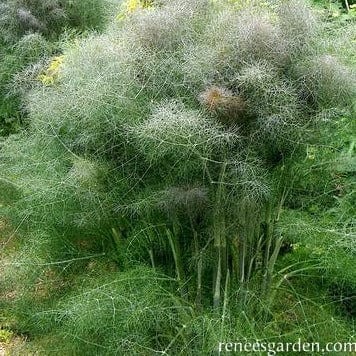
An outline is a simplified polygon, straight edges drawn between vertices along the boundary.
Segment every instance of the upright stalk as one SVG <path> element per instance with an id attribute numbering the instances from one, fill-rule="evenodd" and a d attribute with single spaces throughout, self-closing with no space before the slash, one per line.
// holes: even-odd
<path id="1" fill-rule="evenodd" d="M 266 242 L 265 246 L 263 262 L 263 280 L 262 287 L 263 293 L 266 293 L 268 280 L 269 278 L 268 272 L 268 268 L 270 256 L 272 245 L 272 204 L 270 201 L 267 205 L 266 211 L 266 215 L 264 236 Z"/>
<path id="2" fill-rule="evenodd" d="M 185 293 L 184 288 L 184 270 L 182 262 L 180 245 L 179 242 L 178 237 L 176 233 L 172 233 L 169 229 L 166 229 L 166 232 L 171 248 L 175 264 L 176 275 L 180 291 L 183 297 Z"/>
<path id="3" fill-rule="evenodd" d="M 220 305 L 221 297 L 221 281 L 222 277 L 221 270 L 221 250 L 222 249 L 218 248 L 218 257 L 217 270 L 216 274 L 214 292 L 213 301 L 213 305 L 215 309 L 218 309 Z"/>
<path id="4" fill-rule="evenodd" d="M 225 225 L 225 219 L 223 209 L 223 205 L 222 201 L 224 192 L 224 186 L 223 181 L 225 174 L 227 164 L 225 161 L 222 165 L 219 177 L 218 188 L 217 188 L 215 205 L 214 224 L 214 249 L 217 255 L 217 262 L 215 275 L 214 282 L 214 289 L 213 304 L 215 309 L 219 308 L 221 300 L 221 281 L 223 273 L 223 267 L 224 269 L 223 263 L 226 264 L 226 248 Z"/>
<path id="5" fill-rule="evenodd" d="M 195 253 L 197 260 L 197 284 L 196 289 L 197 287 L 196 294 L 196 305 L 199 309 L 201 307 L 202 297 L 202 275 L 203 265 L 202 256 L 201 252 L 199 248 L 199 244 L 197 234 L 197 233 L 194 229 L 193 235 L 194 233 L 194 243 Z"/>

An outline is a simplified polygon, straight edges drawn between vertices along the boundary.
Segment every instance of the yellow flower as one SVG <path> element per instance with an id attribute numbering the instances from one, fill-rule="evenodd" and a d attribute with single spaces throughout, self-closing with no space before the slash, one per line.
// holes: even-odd
<path id="1" fill-rule="evenodd" d="M 118 20 L 122 20 L 131 14 L 139 9 L 144 9 L 153 7 L 152 6 L 152 0 L 126 0 L 126 1 L 122 3 L 121 10 L 117 17 Z"/>
<path id="2" fill-rule="evenodd" d="M 47 86 L 53 85 L 58 79 L 60 72 L 64 59 L 64 55 L 54 57 L 50 63 L 47 69 L 37 77 L 37 79 Z"/>
<path id="3" fill-rule="evenodd" d="M 139 0 L 129 0 L 127 3 L 126 9 L 127 13 L 131 13 L 135 11 L 136 10 L 141 7 L 141 1 Z"/>

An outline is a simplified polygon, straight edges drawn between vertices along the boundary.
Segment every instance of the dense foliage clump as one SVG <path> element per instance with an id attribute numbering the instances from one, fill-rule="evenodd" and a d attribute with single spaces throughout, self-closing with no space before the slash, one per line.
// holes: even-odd
<path id="1" fill-rule="evenodd" d="M 26 118 L 27 114 L 25 106 L 22 99 L 24 91 L 30 87 L 31 80 L 41 73 L 48 64 L 49 58 L 61 52 L 62 48 L 69 39 L 84 32 L 94 30 L 102 30 L 108 19 L 118 6 L 118 1 L 102 0 L 67 1 L 57 0 L 51 1 L 5 0 L 0 3 L 0 94 L 2 98 L 0 105 L 0 136 L 5 136 L 18 131 L 25 126 L 27 122 Z"/>
<path id="2" fill-rule="evenodd" d="M 0 9 L 0 30 L 1 28 L 0 42 L 12 43 L 25 34 L 37 32 L 49 36 L 55 36 L 65 27 L 76 27 L 82 30 L 89 28 L 98 29 L 103 28 L 104 20 L 107 15 L 107 6 L 115 2 L 92 0 L 77 1 L 59 0 L 47 0 L 43 1 L 35 0 L 6 0 L 2 2 Z"/>

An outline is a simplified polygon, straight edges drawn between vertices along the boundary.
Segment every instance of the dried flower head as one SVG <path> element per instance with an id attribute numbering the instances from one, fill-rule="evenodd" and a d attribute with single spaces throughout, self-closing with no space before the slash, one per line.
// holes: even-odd
<path id="1" fill-rule="evenodd" d="M 242 122 L 244 120 L 246 108 L 246 101 L 239 95 L 234 94 L 233 92 L 225 88 L 216 86 L 210 86 L 199 95 L 199 100 L 201 104 L 214 114 L 217 114 L 223 123 L 227 123 L 229 124 Z"/>

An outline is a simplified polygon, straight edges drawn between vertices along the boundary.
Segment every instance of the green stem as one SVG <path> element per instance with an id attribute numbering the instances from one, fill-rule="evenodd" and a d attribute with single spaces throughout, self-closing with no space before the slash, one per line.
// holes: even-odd
<path id="1" fill-rule="evenodd" d="M 149 249 L 149 252 L 148 250 L 150 258 L 152 267 L 154 270 L 156 269 L 155 264 L 153 250 L 151 249 Z"/>
<path id="2" fill-rule="evenodd" d="M 271 209 L 271 203 L 268 203 L 266 211 L 265 232 L 264 232 L 266 243 L 265 249 L 263 266 L 264 272 L 262 288 L 263 292 L 266 293 L 267 286 L 268 280 L 268 267 L 270 256 L 270 252 L 272 244 L 272 233 L 271 214 L 272 216 Z"/>
<path id="3" fill-rule="evenodd" d="M 202 255 L 199 249 L 199 245 L 196 231 L 194 231 L 194 236 L 195 254 L 197 257 L 197 281 L 196 300 L 196 304 L 197 308 L 201 308 L 202 292 L 201 294 L 202 286 L 202 272 L 203 266 Z"/>
<path id="4" fill-rule="evenodd" d="M 222 199 L 224 192 L 224 188 L 223 181 L 227 165 L 225 161 L 222 165 L 219 177 L 219 184 L 217 189 L 216 196 L 214 218 L 214 247 L 217 253 L 218 257 L 215 277 L 214 280 L 214 291 L 213 302 L 214 308 L 218 308 L 220 304 L 221 296 L 221 281 L 223 273 L 222 268 L 223 262 L 225 265 L 226 258 L 224 257 L 226 254 L 225 222 L 225 220 L 223 209 Z"/>
<path id="5" fill-rule="evenodd" d="M 350 7 L 348 1 L 349 0 L 343 0 L 345 1 L 345 5 L 348 13 L 349 11 L 350 13 Z"/>
<path id="6" fill-rule="evenodd" d="M 227 313 L 228 299 L 229 294 L 228 293 L 229 289 L 230 277 L 230 270 L 228 269 L 226 273 L 225 283 L 224 294 L 224 299 L 222 313 L 222 318 L 220 334 L 220 339 L 223 339 L 223 333 L 225 322 L 226 317 Z"/>
<path id="7" fill-rule="evenodd" d="M 222 279 L 221 270 L 221 249 L 219 246 L 218 251 L 218 256 L 217 269 L 215 281 L 214 295 L 213 300 L 213 304 L 215 309 L 218 309 L 220 305 L 221 295 L 221 277 Z"/>
<path id="8" fill-rule="evenodd" d="M 267 269 L 266 274 L 266 282 L 265 289 L 266 297 L 269 298 L 270 288 L 271 288 L 272 278 L 276 261 L 283 241 L 283 237 L 281 237 L 277 239 L 274 250 L 270 258 Z"/>
<path id="9" fill-rule="evenodd" d="M 180 247 L 179 241 L 176 234 L 171 232 L 168 228 L 166 231 L 171 248 L 175 264 L 176 275 L 179 287 L 182 294 L 182 295 L 186 294 L 184 292 L 183 284 L 184 282 L 184 271 L 182 263 Z"/>
<path id="10" fill-rule="evenodd" d="M 284 281 L 285 281 L 301 272 L 305 272 L 304 271 L 320 269 L 320 266 L 308 266 L 310 267 L 306 267 L 295 270 L 287 273 L 283 275 L 281 279 L 276 283 L 270 296 L 269 297 L 269 301 L 268 305 L 271 306 L 272 304 L 278 289 L 280 288 Z"/>
<path id="11" fill-rule="evenodd" d="M 244 284 L 245 278 L 245 266 L 246 248 L 246 242 L 244 237 L 241 237 L 239 245 L 239 278 L 241 285 Z"/>

